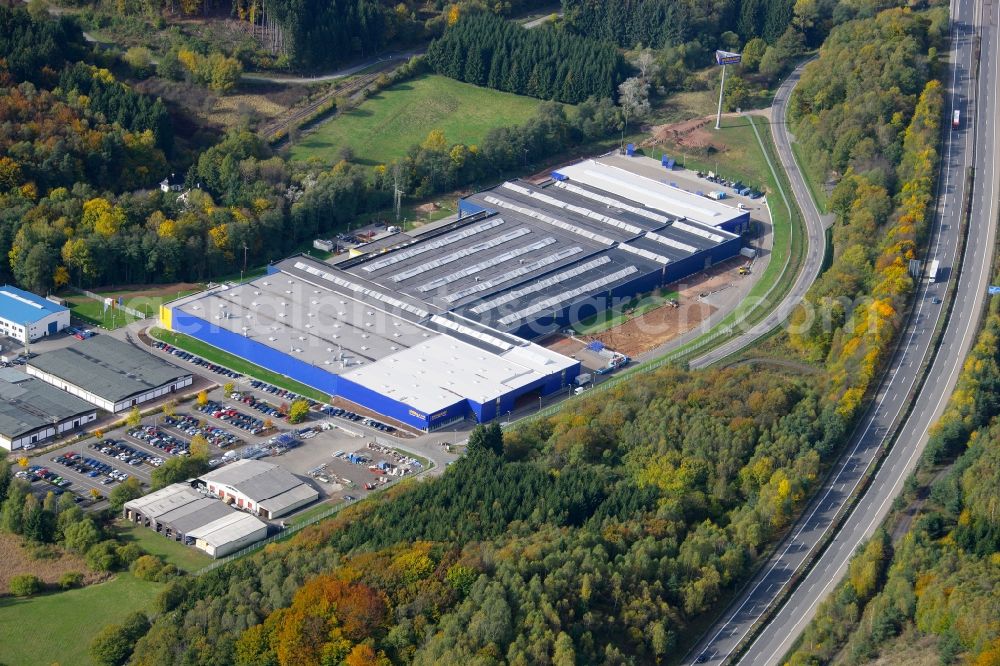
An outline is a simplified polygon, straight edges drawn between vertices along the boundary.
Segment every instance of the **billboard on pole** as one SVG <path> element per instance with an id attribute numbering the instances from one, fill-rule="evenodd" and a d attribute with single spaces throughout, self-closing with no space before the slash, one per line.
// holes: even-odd
<path id="1" fill-rule="evenodd" d="M 719 50 L 716 50 L 716 60 L 718 65 L 726 65 L 739 64 L 741 61 L 741 54 Z"/>

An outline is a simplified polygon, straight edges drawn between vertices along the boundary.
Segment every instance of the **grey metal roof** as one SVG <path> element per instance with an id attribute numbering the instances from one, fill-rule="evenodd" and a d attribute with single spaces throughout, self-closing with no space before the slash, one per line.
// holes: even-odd
<path id="1" fill-rule="evenodd" d="M 200 478 L 204 482 L 231 487 L 256 502 L 274 498 L 304 483 L 283 467 L 256 460 L 241 460 L 209 472 Z"/>
<path id="2" fill-rule="evenodd" d="M 193 489 L 190 485 L 183 483 L 175 483 L 158 490 L 125 503 L 125 508 L 141 514 L 147 518 L 155 520 L 164 515 L 178 508 L 202 499 L 204 495 Z"/>
<path id="3" fill-rule="evenodd" d="M 41 354 L 27 364 L 110 401 L 117 402 L 162 386 L 192 374 L 136 347 L 107 335 L 98 335 L 85 341 L 57 350 Z"/>
<path id="4" fill-rule="evenodd" d="M 268 511 L 271 516 L 280 514 L 287 509 L 308 500 L 314 500 L 319 497 L 319 493 L 313 488 L 305 484 L 299 486 L 274 497 L 259 502 L 258 506 Z"/>
<path id="5" fill-rule="evenodd" d="M 234 512 L 234 510 L 221 500 L 207 497 L 202 497 L 194 501 L 176 508 L 158 517 L 156 522 L 167 526 L 182 534 L 186 534 L 192 530 L 205 525 Z"/>
<path id="6" fill-rule="evenodd" d="M 92 413 L 97 410 L 93 405 L 60 390 L 40 380 L 28 377 L 22 373 L 16 373 L 20 376 L 15 384 L 0 377 L 0 434 L 10 439 L 15 439 L 44 427 L 68 420 L 75 416 Z"/>

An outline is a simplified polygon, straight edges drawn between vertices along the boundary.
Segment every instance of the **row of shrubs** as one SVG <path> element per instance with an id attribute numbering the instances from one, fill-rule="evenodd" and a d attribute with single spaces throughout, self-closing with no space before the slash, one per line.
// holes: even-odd
<path id="1" fill-rule="evenodd" d="M 22 574 L 13 576 L 10 580 L 8 586 L 10 594 L 17 597 L 30 597 L 45 591 L 67 590 L 82 587 L 85 579 L 84 573 L 76 571 L 69 571 L 62 574 L 58 582 L 50 586 L 35 574 Z M 159 556 L 144 554 L 133 543 L 116 549 L 119 551 L 126 550 L 125 556 L 129 557 L 138 550 L 140 554 L 130 561 L 128 569 L 138 579 L 149 582 L 167 582 L 179 575 L 179 571 L 174 564 L 165 563 Z M 115 553 L 120 557 L 121 553 Z"/>

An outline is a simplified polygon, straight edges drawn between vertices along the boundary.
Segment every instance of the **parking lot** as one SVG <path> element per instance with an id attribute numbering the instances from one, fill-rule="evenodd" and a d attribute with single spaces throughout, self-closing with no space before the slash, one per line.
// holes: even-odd
<path id="1" fill-rule="evenodd" d="M 143 418 L 140 430 L 125 428 L 104 432 L 103 437 L 119 444 L 94 448 L 87 442 L 70 444 L 32 459 L 30 464 L 70 483 L 59 490 L 45 479 L 36 478 L 31 485 L 41 498 L 50 490 L 73 493 L 83 498 L 82 506 L 91 505 L 91 490 L 106 498 L 126 473 L 148 487 L 158 459 L 164 461 L 176 455 L 185 455 L 193 436 L 200 434 L 209 442 L 210 463 L 215 467 L 246 455 L 280 465 L 310 482 L 326 498 L 357 498 L 405 475 L 399 466 L 414 474 L 420 467 L 400 464 L 394 453 L 368 449 L 379 438 L 386 443 L 399 436 L 412 441 L 412 434 L 398 431 L 374 415 L 351 411 L 351 407 L 323 405 L 310 401 L 311 410 L 305 422 L 294 426 L 285 419 L 286 410 L 298 395 L 257 380 L 215 372 L 211 366 L 191 362 L 196 373 L 219 383 L 234 381 L 237 391 L 225 395 L 221 385 L 207 391 L 208 403 L 200 406 L 196 400 L 175 406 L 171 415 L 159 413 Z M 181 365 L 185 359 L 163 348 L 151 351 Z M 79 457 L 61 463 L 56 460 L 71 453 Z M 106 507 L 106 499 L 92 504 L 96 508 Z"/>

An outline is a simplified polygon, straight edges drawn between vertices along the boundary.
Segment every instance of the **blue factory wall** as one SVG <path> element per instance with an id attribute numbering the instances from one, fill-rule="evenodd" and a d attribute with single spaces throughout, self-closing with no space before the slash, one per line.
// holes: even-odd
<path id="1" fill-rule="evenodd" d="M 427 414 L 364 386 L 295 358 L 283 352 L 173 308 L 170 329 L 185 334 L 220 349 L 331 395 L 336 395 L 401 422 L 422 430 L 433 429 L 436 425 L 473 415 L 480 422 L 495 419 L 497 413 L 496 400 L 484 406 L 459 397 L 454 404 L 432 414 Z M 562 373 L 552 374 L 516 391 L 501 397 L 501 413 L 511 410 L 518 398 L 540 388 L 542 395 L 547 395 L 570 383 L 579 373 L 581 367 L 578 363 L 566 371 L 564 379 Z"/>
<path id="2" fill-rule="evenodd" d="M 487 210 L 491 210 L 483 206 L 466 199 L 459 199 L 458 204 L 459 212 L 459 219 L 471 215 Z"/>
<path id="3" fill-rule="evenodd" d="M 720 225 L 721 228 L 732 233 L 739 234 L 745 233 L 749 230 L 750 216 L 749 210 L 741 215 Z"/>
<path id="4" fill-rule="evenodd" d="M 509 393 L 503 395 L 496 399 L 483 403 L 479 403 L 472 400 L 468 401 L 469 406 L 477 421 L 486 422 L 505 415 L 509 412 L 514 411 L 516 404 L 519 399 L 536 391 L 543 396 L 549 395 L 560 390 L 573 382 L 580 372 L 581 364 L 578 362 L 563 373 L 556 373 L 547 376 Z"/>
<path id="5" fill-rule="evenodd" d="M 457 415 L 467 413 L 466 400 L 461 399 L 441 412 L 430 415 L 415 409 L 408 405 L 342 377 L 340 378 L 338 395 L 344 398 L 384 415 L 422 430 L 428 430 L 434 423 L 446 418 L 448 414 Z"/>

